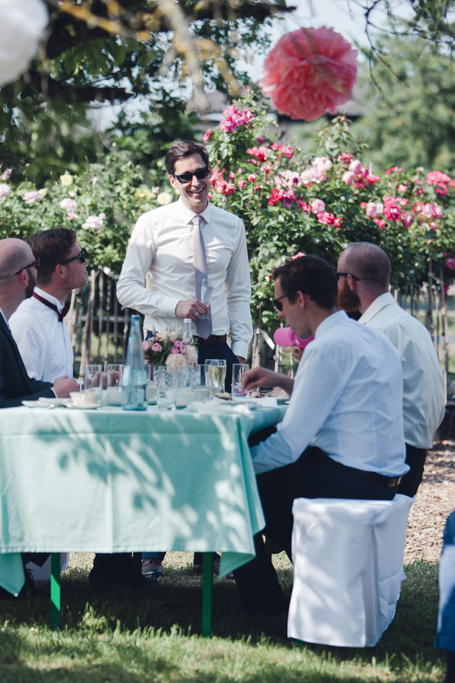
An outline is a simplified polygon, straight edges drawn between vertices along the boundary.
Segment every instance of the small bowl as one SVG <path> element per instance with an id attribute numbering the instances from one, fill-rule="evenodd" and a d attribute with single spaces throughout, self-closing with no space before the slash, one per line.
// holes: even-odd
<path id="1" fill-rule="evenodd" d="M 100 397 L 99 392 L 88 392 L 82 391 L 80 392 L 70 392 L 70 396 L 72 401 L 75 406 L 81 407 L 83 406 L 92 407 L 96 406 L 100 404 Z"/>

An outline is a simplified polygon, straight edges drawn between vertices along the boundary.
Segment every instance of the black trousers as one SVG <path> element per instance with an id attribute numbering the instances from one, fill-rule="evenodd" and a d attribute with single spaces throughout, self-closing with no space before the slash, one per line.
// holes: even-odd
<path id="1" fill-rule="evenodd" d="M 407 474 L 403 476 L 398 488 L 398 493 L 412 497 L 416 494 L 423 477 L 424 466 L 427 453 L 426 449 L 419 449 L 406 443 L 406 464 L 410 465 L 410 470 Z"/>
<path id="2" fill-rule="evenodd" d="M 259 610 L 272 614 L 285 608 L 286 602 L 270 557 L 263 542 L 262 534 L 283 547 L 291 555 L 291 541 L 293 522 L 292 507 L 294 499 L 302 497 L 309 498 L 330 498 L 392 500 L 396 492 L 396 488 L 388 488 L 361 476 L 358 472 L 335 461 L 318 448 L 308 447 L 296 462 L 257 476 L 257 484 L 266 522 L 266 528 L 254 537 L 256 556 L 253 560 L 235 571 L 234 574 L 244 610 Z"/>

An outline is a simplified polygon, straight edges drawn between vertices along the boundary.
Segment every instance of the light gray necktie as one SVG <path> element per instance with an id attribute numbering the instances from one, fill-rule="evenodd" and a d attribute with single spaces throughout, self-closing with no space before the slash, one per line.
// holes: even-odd
<path id="1" fill-rule="evenodd" d="M 205 246 L 201 228 L 202 218 L 197 214 L 192 220 L 193 224 L 193 264 L 194 270 L 196 298 L 201 300 L 201 288 L 202 280 L 207 279 L 207 270 Z M 212 323 L 211 310 L 207 315 L 196 320 L 196 329 L 199 336 L 205 339 L 209 337 L 212 331 Z"/>

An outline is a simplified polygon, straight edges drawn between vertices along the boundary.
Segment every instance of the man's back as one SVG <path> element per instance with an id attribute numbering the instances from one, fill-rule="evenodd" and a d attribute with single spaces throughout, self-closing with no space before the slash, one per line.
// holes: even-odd
<path id="1" fill-rule="evenodd" d="M 396 304 L 391 294 L 387 293 L 378 297 L 363 314 L 359 322 L 382 331 L 390 340 L 399 353 L 403 374 L 403 414 L 405 441 L 409 445 L 424 449 L 432 447 L 434 433 L 443 418 L 445 405 L 444 377 L 429 332 L 419 321 Z"/>

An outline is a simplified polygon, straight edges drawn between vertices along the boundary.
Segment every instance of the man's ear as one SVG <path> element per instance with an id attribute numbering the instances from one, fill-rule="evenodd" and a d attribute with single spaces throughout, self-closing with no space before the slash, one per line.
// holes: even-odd
<path id="1" fill-rule="evenodd" d="M 169 179 L 171 186 L 175 189 L 177 189 L 176 183 L 176 179 L 171 175 L 169 173 Z"/>
<path id="2" fill-rule="evenodd" d="M 57 264 L 54 269 L 54 273 L 56 274 L 59 279 L 63 278 L 65 274 L 65 272 L 61 264 Z"/>
<path id="3" fill-rule="evenodd" d="M 296 295 L 296 301 L 302 310 L 307 306 L 307 303 L 308 295 L 300 291 L 298 291 Z"/>

